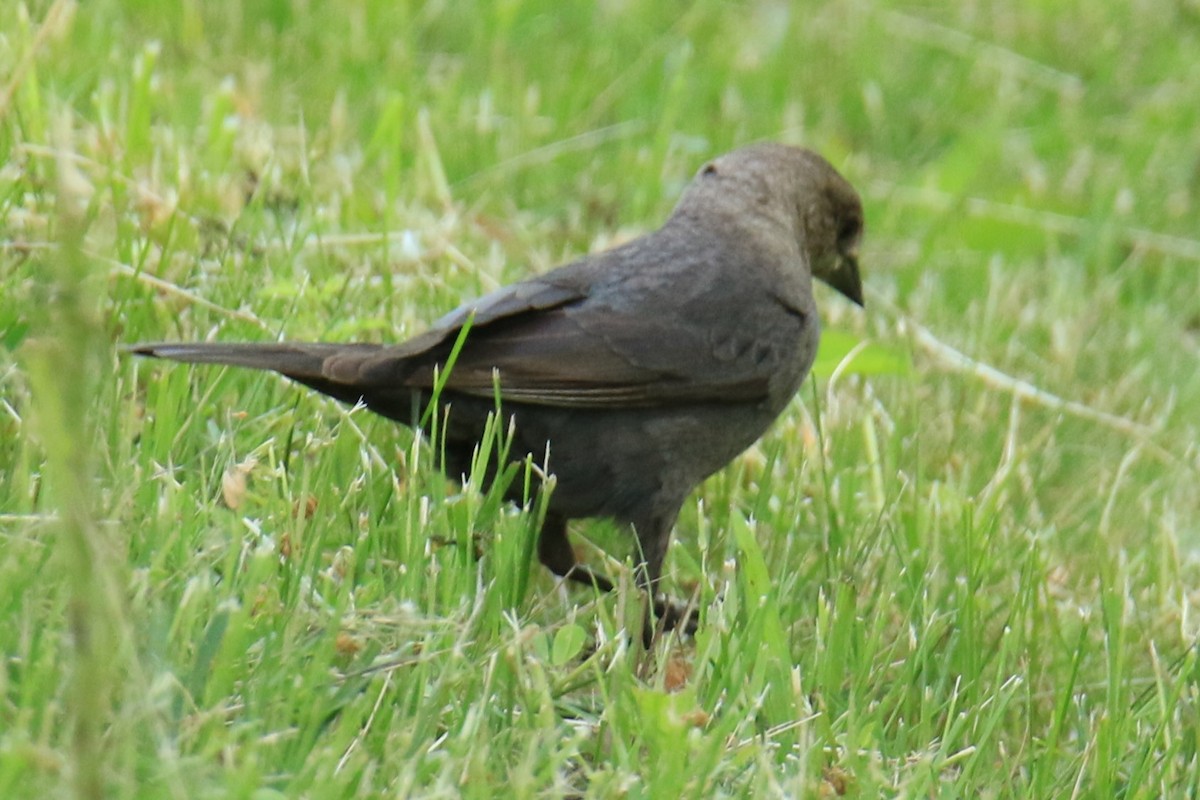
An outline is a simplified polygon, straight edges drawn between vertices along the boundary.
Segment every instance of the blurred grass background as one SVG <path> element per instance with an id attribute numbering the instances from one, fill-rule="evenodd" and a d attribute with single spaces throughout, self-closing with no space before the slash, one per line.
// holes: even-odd
<path id="1" fill-rule="evenodd" d="M 0 0 L 0 768 L 2 797 L 689 796 L 1183 797 L 1198 794 L 1196 636 L 1200 374 L 1200 6 L 1191 0 L 1087 2 L 567 2 L 17 2 Z M 819 290 L 827 332 L 819 373 L 765 440 L 704 486 L 685 508 L 667 568 L 678 595 L 698 591 L 706 616 L 697 639 L 641 653 L 621 630 L 639 611 L 633 591 L 606 598 L 559 588 L 528 557 L 536 516 L 444 480 L 409 433 L 262 375 L 134 362 L 118 346 L 142 339 L 403 339 L 465 298 L 657 226 L 705 158 L 764 137 L 822 151 L 865 195 L 867 311 Z M 600 521 L 577 529 L 592 562 L 630 551 L 623 533 Z"/>

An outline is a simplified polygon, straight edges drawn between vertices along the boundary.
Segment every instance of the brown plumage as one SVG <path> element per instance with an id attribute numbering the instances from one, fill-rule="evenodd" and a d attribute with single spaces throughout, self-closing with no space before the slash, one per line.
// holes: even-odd
<path id="1" fill-rule="evenodd" d="M 811 285 L 814 275 L 859 305 L 863 303 L 856 253 L 862 231 L 862 207 L 856 191 L 823 159 L 809 150 L 761 143 L 721 156 L 703 167 L 661 229 L 609 251 L 584 258 L 460 306 L 422 334 L 402 344 L 142 344 L 131 349 L 138 354 L 196 363 L 216 363 L 274 371 L 347 403 L 363 402 L 370 410 L 407 425 L 416 425 L 464 324 L 471 324 L 437 403 L 450 411 L 445 433 L 446 472 L 456 478 L 467 470 L 499 384 L 503 413 L 516 421 L 512 458 L 544 460 L 557 478 L 539 540 L 539 559 L 555 573 L 611 590 L 611 582 L 577 564 L 567 538 L 568 519 L 605 516 L 633 526 L 641 550 L 639 582 L 654 593 L 677 512 L 695 486 L 759 438 L 788 403 L 811 368 L 820 333 Z M 680 621 L 668 605 L 655 604 L 670 624 Z"/>

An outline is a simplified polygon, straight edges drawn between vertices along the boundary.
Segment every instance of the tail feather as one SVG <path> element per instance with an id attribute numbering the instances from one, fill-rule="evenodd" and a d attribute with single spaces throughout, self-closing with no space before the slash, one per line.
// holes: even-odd
<path id="1" fill-rule="evenodd" d="M 372 344 L 293 343 L 147 343 L 130 346 L 127 351 L 136 355 L 168 359 L 181 362 L 216 364 L 273 371 L 347 404 L 363 403 L 374 412 L 406 425 L 414 426 L 420 418 L 422 390 L 420 386 L 406 387 L 400 375 L 384 375 L 382 380 L 362 380 L 360 369 L 385 347 Z M 402 358 L 393 365 L 401 366 Z"/>
<path id="2" fill-rule="evenodd" d="M 324 366 L 327 358 L 337 355 L 368 354 L 379 350 L 381 346 L 371 344 L 293 343 L 146 343 L 129 346 L 128 351 L 134 354 L 189 363 L 207 363 L 274 371 L 298 379 L 325 379 Z"/>

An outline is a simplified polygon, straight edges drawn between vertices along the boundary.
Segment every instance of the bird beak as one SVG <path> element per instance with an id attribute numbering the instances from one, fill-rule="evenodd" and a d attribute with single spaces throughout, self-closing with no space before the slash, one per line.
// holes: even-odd
<path id="1" fill-rule="evenodd" d="M 844 253 L 839 260 L 838 268 L 827 277 L 826 282 L 833 288 L 859 306 L 864 307 L 863 292 L 856 253 Z"/>

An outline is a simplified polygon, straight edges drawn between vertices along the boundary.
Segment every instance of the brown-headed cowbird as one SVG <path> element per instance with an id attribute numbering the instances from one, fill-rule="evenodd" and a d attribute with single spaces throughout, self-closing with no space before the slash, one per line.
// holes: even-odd
<path id="1" fill-rule="evenodd" d="M 776 144 L 756 144 L 721 156 L 702 167 L 661 229 L 617 247 L 501 289 L 452 311 L 419 336 L 397 345 L 320 343 L 144 344 L 131 348 L 135 353 L 187 362 L 225 364 L 274 371 L 346 403 L 357 403 L 400 423 L 419 427 L 423 409 L 434 399 L 435 378 L 443 381 L 435 410 L 443 423 L 445 470 L 456 479 L 467 471 L 499 392 L 503 417 L 515 424 L 510 456 L 545 465 L 555 478 L 538 544 L 539 560 L 555 573 L 610 591 L 612 582 L 578 564 L 566 534 L 569 519 L 605 516 L 633 526 L 640 548 L 639 583 L 654 595 L 676 516 L 690 491 L 762 436 L 797 391 L 814 361 L 820 328 L 811 287 L 814 275 L 859 305 L 863 303 L 857 257 L 864 219 L 858 194 L 823 158 L 807 150 Z M 468 329 L 449 374 L 441 374 L 464 326 Z M 681 621 L 673 606 L 655 603 L 670 625 Z"/>

